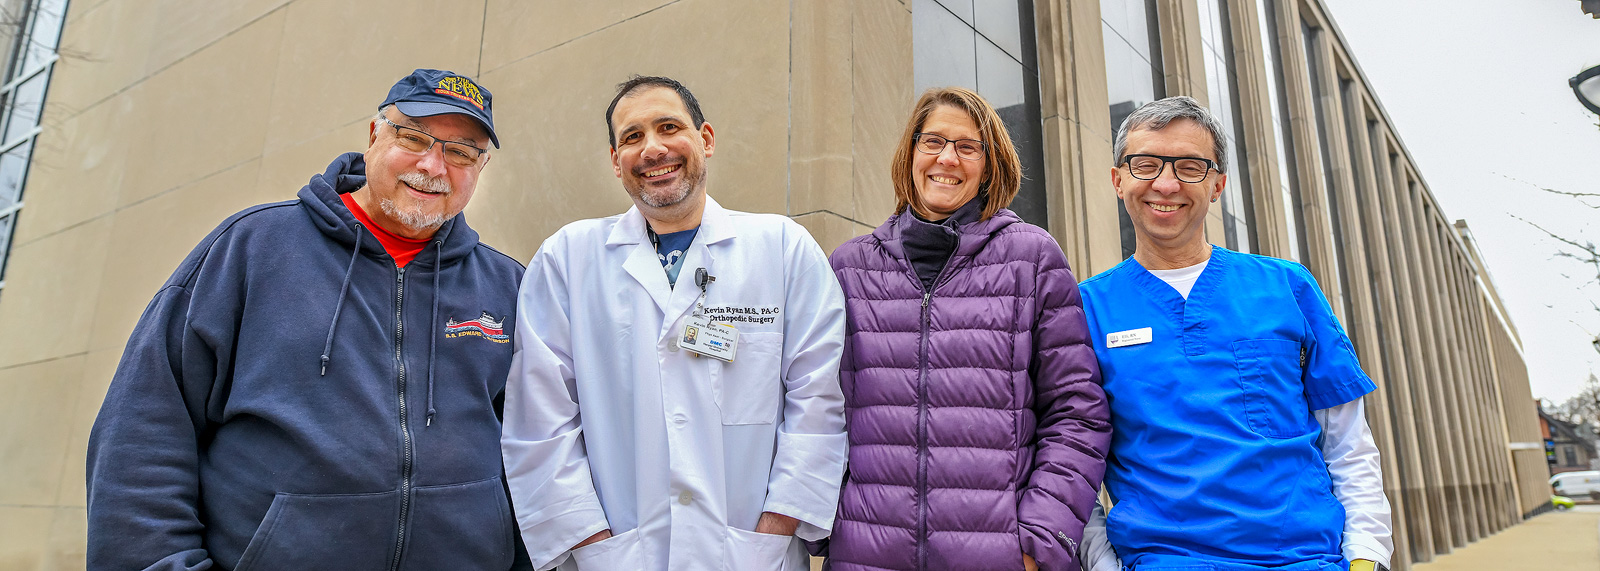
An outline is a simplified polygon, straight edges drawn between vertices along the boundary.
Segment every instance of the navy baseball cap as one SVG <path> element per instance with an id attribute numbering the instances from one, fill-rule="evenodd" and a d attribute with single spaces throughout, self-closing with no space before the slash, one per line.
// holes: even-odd
<path id="1" fill-rule="evenodd" d="M 392 87 L 380 108 L 392 104 L 402 113 L 411 117 L 425 117 L 452 113 L 466 115 L 476 120 L 485 129 L 496 149 L 500 146 L 493 127 L 491 93 L 477 84 L 470 78 L 448 71 L 428 69 L 417 69 Z"/>

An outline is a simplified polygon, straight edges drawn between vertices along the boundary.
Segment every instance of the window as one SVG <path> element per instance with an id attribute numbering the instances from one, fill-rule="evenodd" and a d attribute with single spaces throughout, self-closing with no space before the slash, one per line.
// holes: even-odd
<path id="1" fill-rule="evenodd" d="M 1228 183 L 1219 201 L 1224 225 L 1224 245 L 1230 249 L 1243 252 L 1257 251 L 1251 187 L 1247 169 L 1243 168 L 1246 151 L 1236 134 L 1243 131 L 1236 91 L 1236 76 L 1232 53 L 1232 33 L 1227 4 L 1224 0 L 1200 0 L 1200 18 L 1202 49 L 1206 72 L 1210 110 L 1224 126 L 1228 146 L 1229 164 L 1227 168 Z"/>
<path id="2" fill-rule="evenodd" d="M 0 292 L 4 288 L 7 261 L 17 218 L 23 206 L 23 194 L 35 138 L 40 130 L 39 123 L 54 63 L 57 59 L 56 51 L 65 16 L 67 0 L 27 0 L 13 4 L 17 16 L 12 44 L 0 89 Z"/>
<path id="3" fill-rule="evenodd" d="M 1117 130 L 1129 115 L 1140 106 L 1165 96 L 1164 79 L 1156 6 L 1154 0 L 1100 0 L 1112 130 Z M 1122 258 L 1130 257 L 1136 249 L 1136 239 L 1132 223 L 1120 198 L 1116 207 L 1120 222 Z"/>
<path id="4" fill-rule="evenodd" d="M 1048 218 L 1043 163 L 1043 136 L 1039 94 L 1039 78 L 1032 0 L 913 0 L 913 49 L 914 83 L 918 92 L 934 87 L 959 86 L 977 91 L 994 107 L 1008 130 L 1021 161 L 1023 178 L 1022 185 L 1010 208 L 1024 220 L 1045 227 Z"/>
<path id="5" fill-rule="evenodd" d="M 1278 185 L 1283 199 L 1286 225 L 1290 236 L 1288 258 L 1303 263 L 1307 248 L 1302 230 L 1305 226 L 1299 194 L 1298 181 L 1289 173 L 1294 172 L 1295 157 L 1287 151 L 1291 146 L 1287 98 L 1282 70 L 1282 56 L 1277 38 L 1278 30 L 1276 23 L 1276 0 L 1257 0 L 1267 70 L 1271 81 L 1266 82 L 1271 102 L 1272 122 L 1275 136 L 1279 175 Z"/>
<path id="6" fill-rule="evenodd" d="M 1565 445 L 1563 447 L 1566 461 L 1565 465 L 1570 467 L 1573 466 L 1578 466 L 1578 462 L 1575 447 L 1571 445 Z"/>

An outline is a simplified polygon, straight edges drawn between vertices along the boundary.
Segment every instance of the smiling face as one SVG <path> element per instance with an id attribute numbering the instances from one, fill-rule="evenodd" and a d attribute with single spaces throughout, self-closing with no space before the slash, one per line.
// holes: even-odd
<path id="1" fill-rule="evenodd" d="M 911 174 L 914 187 L 925 211 L 919 209 L 918 214 L 930 220 L 943 220 L 977 195 L 981 186 L 987 157 L 966 161 L 958 157 L 954 144 L 947 144 L 938 155 L 931 155 L 918 151 L 911 153 Z M 963 110 L 947 105 L 940 105 L 931 111 L 918 132 L 940 136 L 948 141 L 960 139 L 983 140 L 979 127 L 970 115 Z"/>
<path id="2" fill-rule="evenodd" d="M 614 171 L 628 193 L 641 208 L 670 208 L 684 203 L 692 197 L 703 197 L 707 169 L 705 160 L 714 153 L 714 134 L 709 122 L 696 129 L 682 100 L 675 91 L 664 87 L 645 87 L 618 100 L 612 116 L 616 143 L 611 152 Z"/>
<path id="3" fill-rule="evenodd" d="M 437 144 L 421 154 L 408 151 L 396 145 L 397 129 L 375 119 L 369 129 L 369 147 L 365 153 L 367 184 L 353 195 L 374 222 L 391 233 L 414 239 L 428 238 L 444 223 L 462 211 L 473 195 L 478 177 L 490 157 L 484 153 L 476 165 L 463 167 L 453 165 L 445 161 L 443 145 Z M 476 121 L 462 114 L 446 114 L 427 117 L 412 118 L 389 108 L 384 115 L 397 125 L 419 130 L 442 141 L 460 141 L 482 148 L 489 144 L 488 135 Z"/>
<path id="4" fill-rule="evenodd" d="M 1112 167 L 1112 181 L 1118 197 L 1123 200 L 1136 232 L 1138 253 L 1192 253 L 1206 248 L 1204 228 L 1209 203 L 1220 196 L 1226 182 L 1226 174 L 1212 170 L 1200 183 L 1187 183 L 1176 180 L 1172 164 L 1166 164 L 1156 180 L 1141 180 L 1130 175 L 1125 166 Z M 1138 154 L 1208 158 L 1215 161 L 1213 136 L 1203 126 L 1189 119 L 1176 119 L 1160 130 L 1136 129 L 1128 132 L 1125 155 Z M 1172 260 L 1172 255 L 1161 255 Z"/>

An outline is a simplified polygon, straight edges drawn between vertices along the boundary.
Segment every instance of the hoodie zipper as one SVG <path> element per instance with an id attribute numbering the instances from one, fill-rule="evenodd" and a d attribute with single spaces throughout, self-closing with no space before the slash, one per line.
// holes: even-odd
<path id="1" fill-rule="evenodd" d="M 396 549 L 390 570 L 398 570 L 405 541 L 412 481 L 413 455 L 413 436 L 408 423 L 406 384 L 406 371 L 402 348 L 403 344 L 403 309 L 405 268 L 397 267 L 395 339 L 395 357 L 398 367 L 398 380 L 397 387 L 398 397 L 399 425 L 403 443 L 402 481 L 401 486 L 401 505 L 398 521 Z"/>

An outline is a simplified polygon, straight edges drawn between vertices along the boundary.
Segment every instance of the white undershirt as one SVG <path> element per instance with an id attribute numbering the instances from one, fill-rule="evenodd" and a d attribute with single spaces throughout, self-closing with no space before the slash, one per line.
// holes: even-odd
<path id="1" fill-rule="evenodd" d="M 1393 549 L 1391 509 L 1383 490 L 1379 453 L 1365 419 L 1363 400 L 1358 399 L 1311 413 L 1323 430 L 1318 443 L 1328 470 L 1334 494 L 1346 510 L 1341 554 L 1348 560 L 1365 559 L 1388 566 Z M 1080 555 L 1085 571 L 1119 571 L 1122 564 L 1106 536 L 1104 508 L 1096 506 L 1086 527 Z M 1208 262 L 1178 269 L 1147 271 L 1171 286 L 1186 299 Z"/>
<path id="2" fill-rule="evenodd" d="M 1209 257 L 1207 260 L 1184 268 L 1161 270 L 1146 270 L 1151 274 L 1165 282 L 1172 287 L 1186 300 L 1190 292 L 1201 274 L 1209 262 Z"/>

